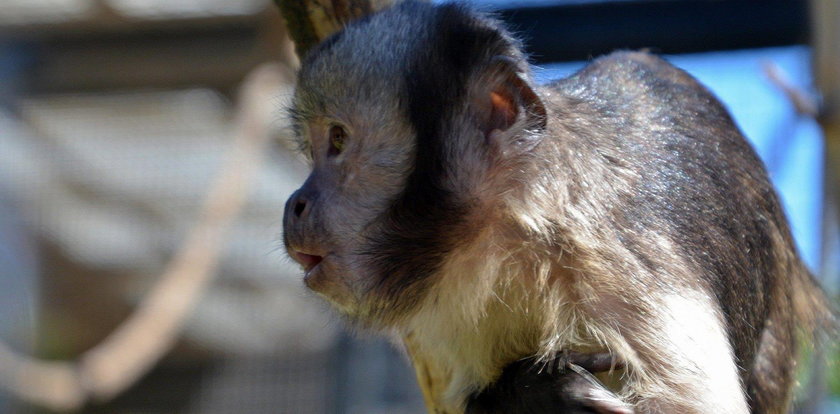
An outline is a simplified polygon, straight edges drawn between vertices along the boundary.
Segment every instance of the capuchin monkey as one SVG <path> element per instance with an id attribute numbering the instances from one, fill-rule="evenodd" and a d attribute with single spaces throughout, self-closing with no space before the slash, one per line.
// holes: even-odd
<path id="1" fill-rule="evenodd" d="M 782 414 L 790 408 L 798 338 L 805 338 L 830 317 L 824 296 L 797 255 L 782 209 L 762 164 L 719 101 L 691 76 L 649 53 L 619 52 L 595 60 L 572 76 L 540 87 L 533 82 L 521 45 L 496 20 L 458 5 L 408 1 L 353 23 L 311 51 L 302 64 L 291 110 L 293 126 L 314 168 L 306 181 L 285 205 L 284 242 L 290 256 L 305 268 L 304 282 L 357 326 L 391 334 L 404 344 L 414 364 L 431 413 L 579 413 Z"/>

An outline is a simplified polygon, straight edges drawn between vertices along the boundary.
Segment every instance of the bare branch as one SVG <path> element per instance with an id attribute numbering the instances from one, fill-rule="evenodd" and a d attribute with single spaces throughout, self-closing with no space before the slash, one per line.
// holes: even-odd
<path id="1" fill-rule="evenodd" d="M 394 0 L 274 0 L 285 19 L 289 33 L 295 44 L 298 55 L 302 57 L 313 47 L 330 35 L 340 29 L 349 22 L 392 4 Z"/>

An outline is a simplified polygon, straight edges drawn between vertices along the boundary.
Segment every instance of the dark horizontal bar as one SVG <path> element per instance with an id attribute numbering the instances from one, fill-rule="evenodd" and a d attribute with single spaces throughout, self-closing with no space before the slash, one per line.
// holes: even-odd
<path id="1" fill-rule="evenodd" d="M 808 15 L 807 2 L 803 0 L 717 0 L 622 1 L 516 8 L 498 10 L 498 15 L 525 40 L 527 48 L 535 62 L 583 60 L 619 49 L 636 49 L 649 48 L 652 52 L 669 54 L 801 44 L 808 43 Z"/>

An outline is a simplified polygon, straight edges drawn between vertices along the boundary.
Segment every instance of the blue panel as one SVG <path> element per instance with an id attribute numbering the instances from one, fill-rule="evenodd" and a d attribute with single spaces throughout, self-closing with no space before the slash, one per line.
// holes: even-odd
<path id="1" fill-rule="evenodd" d="M 809 51 L 805 46 L 668 56 L 668 60 L 686 70 L 710 88 L 727 106 L 739 126 L 752 143 L 768 167 L 772 179 L 780 193 L 784 207 L 789 217 L 794 237 L 806 263 L 816 272 L 820 258 L 820 232 L 822 197 L 823 142 L 821 131 L 814 120 L 796 115 L 793 107 L 782 92 L 766 78 L 761 66 L 766 62 L 771 62 L 781 68 L 793 85 L 807 90 L 810 84 Z M 567 76 L 582 67 L 584 62 L 545 65 L 535 69 L 535 75 L 540 82 Z"/>

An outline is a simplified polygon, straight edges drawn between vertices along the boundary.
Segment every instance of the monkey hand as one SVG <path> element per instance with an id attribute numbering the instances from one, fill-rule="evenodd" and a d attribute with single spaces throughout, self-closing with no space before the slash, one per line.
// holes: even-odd
<path id="1" fill-rule="evenodd" d="M 601 372 L 622 367 L 615 363 L 612 356 L 606 353 L 586 354 L 571 352 L 563 352 L 559 357 L 547 363 L 540 363 L 533 357 L 514 362 L 506 367 L 498 380 L 492 385 L 471 398 L 467 407 L 467 414 L 539 414 L 543 413 L 562 414 L 633 414 L 633 409 L 597 380 L 590 372 Z"/>

